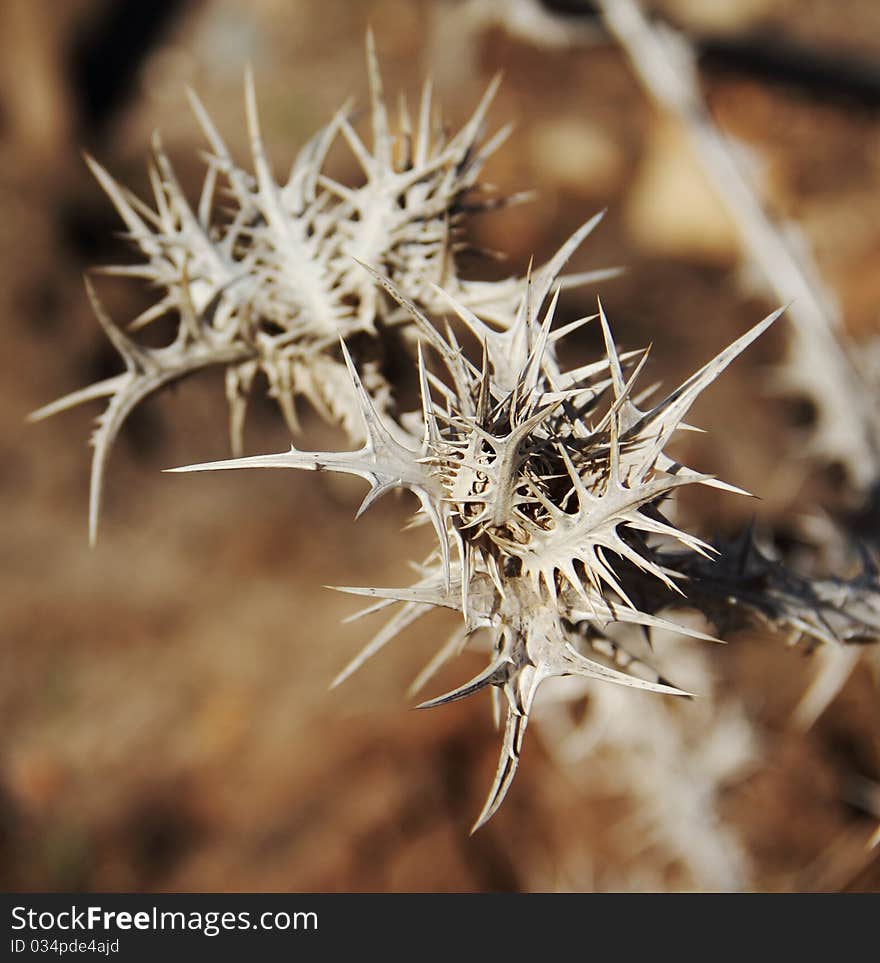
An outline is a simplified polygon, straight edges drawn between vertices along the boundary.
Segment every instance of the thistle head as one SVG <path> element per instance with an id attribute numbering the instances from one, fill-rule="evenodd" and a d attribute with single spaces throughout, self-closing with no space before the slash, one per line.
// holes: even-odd
<path id="1" fill-rule="evenodd" d="M 466 357 L 449 325 L 443 334 L 389 278 L 378 280 L 408 312 L 431 357 L 417 356 L 422 409 L 406 423 L 419 426 L 408 433 L 375 409 L 350 363 L 351 379 L 360 397 L 366 441 L 356 452 L 291 452 L 189 467 L 193 468 L 286 467 L 339 471 L 359 475 L 371 486 L 365 504 L 392 488 L 409 488 L 420 500 L 421 516 L 431 521 L 439 542 L 416 584 L 404 589 L 345 589 L 373 599 L 368 612 L 400 602 L 402 607 L 342 676 L 346 675 L 387 643 L 399 630 L 436 605 L 460 612 L 463 629 L 432 663 L 432 670 L 480 633 L 489 655 L 487 668 L 460 687 L 422 705 L 436 706 L 490 687 L 506 707 L 505 734 L 496 778 L 477 826 L 495 813 L 513 779 L 535 694 L 544 679 L 571 675 L 669 694 L 687 694 L 631 658 L 606 634 L 609 623 L 676 628 L 657 612 L 682 596 L 681 576 L 663 563 L 662 547 L 671 543 L 708 557 L 712 547 L 668 520 L 664 505 L 677 488 L 691 483 L 731 487 L 685 468 L 666 451 L 696 398 L 781 312 L 771 314 L 657 404 L 643 409 L 636 385 L 648 353 L 619 353 L 600 303 L 597 315 L 554 329 L 558 292 L 549 276 L 527 282 L 516 312 L 499 331 L 446 291 L 445 302 L 483 343 L 479 364 Z M 605 354 L 589 364 L 567 370 L 558 361 L 556 347 L 561 339 L 588 321 L 602 326 Z M 640 599 L 656 594 L 659 585 L 666 600 L 647 609 Z M 681 627 L 682 634 L 709 640 L 699 631 Z"/>
<path id="2" fill-rule="evenodd" d="M 415 125 L 404 106 L 397 132 L 392 131 L 371 34 L 367 46 L 372 142 L 369 148 L 352 125 L 347 104 L 299 152 L 286 179 L 275 177 L 262 138 L 252 74 L 245 79 L 245 110 L 251 154 L 250 170 L 238 163 L 196 95 L 189 91 L 191 105 L 209 146 L 206 172 L 198 202 L 189 202 L 158 136 L 154 138 L 149 173 L 153 202 L 145 203 L 121 185 L 92 157 L 86 161 L 116 209 L 139 259 L 136 264 L 103 268 L 103 273 L 141 279 L 159 296 L 123 330 L 101 307 L 91 284 L 88 289 L 99 321 L 126 366 L 120 375 L 71 394 L 32 413 L 33 421 L 97 398 L 110 399 L 94 433 L 89 518 L 90 541 L 95 540 L 104 476 L 113 444 L 131 410 L 163 386 L 208 367 L 225 369 L 232 452 L 241 455 L 248 399 L 260 374 L 292 433 L 298 432 L 297 399 L 305 399 L 324 419 L 342 426 L 354 442 L 361 438 L 360 408 L 339 349 L 340 337 L 374 360 L 362 362 L 362 376 L 376 403 L 391 405 L 392 391 L 380 372 L 384 358 L 398 343 L 385 337 L 391 328 L 407 322 L 356 262 L 372 264 L 419 303 L 434 296 L 431 283 L 444 283 L 466 300 L 506 304 L 520 283 L 516 278 L 495 286 L 457 281 L 455 252 L 466 217 L 504 202 L 480 189 L 478 179 L 484 163 L 510 131 L 485 138 L 486 116 L 498 83 L 494 80 L 467 122 L 451 137 L 437 121 L 430 83 L 425 85 Z M 331 179 L 326 170 L 327 153 L 338 139 L 348 147 L 360 167 L 364 183 L 354 187 Z M 139 341 L 136 332 L 168 315 L 176 324 L 176 334 L 168 345 L 155 349 Z"/>

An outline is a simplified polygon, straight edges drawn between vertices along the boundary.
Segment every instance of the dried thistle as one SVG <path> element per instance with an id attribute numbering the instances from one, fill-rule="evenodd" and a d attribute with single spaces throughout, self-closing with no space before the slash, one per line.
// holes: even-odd
<path id="1" fill-rule="evenodd" d="M 814 457 L 843 466 L 856 488 L 863 491 L 876 483 L 880 473 L 880 431 L 878 382 L 865 358 L 871 345 L 857 346 L 846 332 L 839 304 L 820 276 L 805 237 L 795 224 L 774 222 L 740 162 L 747 148 L 731 139 L 716 126 L 700 89 L 696 55 L 686 37 L 667 23 L 655 21 L 646 15 L 639 0 L 597 0 L 596 6 L 608 31 L 626 54 L 634 72 L 650 96 L 680 124 L 704 170 L 737 229 L 745 258 L 757 277 L 763 277 L 765 289 L 781 301 L 790 303 L 787 353 L 776 378 L 781 392 L 810 399 L 817 418 L 805 446 Z"/>
<path id="2" fill-rule="evenodd" d="M 736 828 L 724 819 L 718 805 L 726 789 L 758 761 L 761 740 L 734 692 L 725 691 L 713 674 L 709 648 L 666 636 L 652 647 L 634 626 L 617 626 L 615 634 L 631 653 L 646 652 L 663 661 L 664 672 L 684 680 L 701 698 L 690 700 L 645 698 L 634 704 L 629 692 L 617 686 L 594 686 L 587 680 L 559 680 L 554 691 L 548 684 L 535 711 L 535 731 L 548 755 L 565 768 L 587 808 L 611 796 L 620 801 L 608 815 L 607 833 L 615 854 L 568 851 L 562 856 L 565 875 L 575 878 L 542 882 L 538 889 L 644 890 L 741 891 L 753 888 L 750 859 Z"/>
<path id="3" fill-rule="evenodd" d="M 254 174 L 239 167 L 196 95 L 189 91 L 191 105 L 211 149 L 199 203 L 191 207 L 157 135 L 150 170 L 154 208 L 144 203 L 119 184 L 91 157 L 86 161 L 114 205 L 141 260 L 134 265 L 103 268 L 101 273 L 142 279 L 160 292 L 159 299 L 128 326 L 134 333 L 167 314 L 177 321 L 177 334 L 168 346 L 156 349 L 139 343 L 108 318 L 88 280 L 87 290 L 100 324 L 126 364 L 123 373 L 68 395 L 31 414 L 36 421 L 93 399 L 110 398 L 94 432 L 89 507 L 89 541 L 95 542 L 104 475 L 111 448 L 127 416 L 143 399 L 167 384 L 207 367 L 225 367 L 232 453 L 241 455 L 247 401 L 258 373 L 262 373 L 290 429 L 297 432 L 296 397 L 305 397 L 327 421 L 340 424 L 354 441 L 359 435 L 358 403 L 339 352 L 339 337 L 379 343 L 368 352 L 381 363 L 387 329 L 408 320 L 385 298 L 355 260 L 374 265 L 429 311 L 435 302 L 432 284 L 441 284 L 488 317 L 502 320 L 520 295 L 523 282 L 515 278 L 495 283 L 458 280 L 454 258 L 467 216 L 520 199 L 495 197 L 480 188 L 477 179 L 486 160 L 509 135 L 509 126 L 484 139 L 486 115 L 498 85 L 494 79 L 467 123 L 453 136 L 448 136 L 435 115 L 430 82 L 424 88 L 414 130 L 404 102 L 397 134 L 391 132 L 372 35 L 367 36 L 367 57 L 371 99 L 372 150 L 368 149 L 351 124 L 347 105 L 300 152 L 285 183 L 275 181 L 260 133 L 252 74 L 246 73 L 245 100 Z M 362 186 L 346 186 L 329 177 L 324 169 L 329 147 L 341 136 L 365 177 Z M 362 367 L 373 398 L 388 401 L 391 392 L 375 359 Z M 572 277 L 571 284 L 605 273 Z"/>
<path id="4" fill-rule="evenodd" d="M 665 450 L 698 395 L 781 314 L 777 311 L 746 333 L 659 403 L 642 411 L 634 391 L 648 352 L 619 355 L 600 304 L 598 316 L 605 342 L 605 356 L 591 364 L 565 371 L 556 360 L 556 343 L 591 318 L 551 330 L 559 291 L 549 295 L 555 277 L 545 275 L 527 286 L 515 317 L 498 332 L 448 293 L 445 300 L 482 343 L 482 362 L 478 368 L 463 355 L 450 328 L 442 336 L 420 310 L 386 278 L 380 282 L 412 314 L 419 334 L 438 361 L 442 376 L 431 373 L 418 352 L 422 403 L 419 435 L 407 433 L 376 410 L 346 353 L 368 440 L 359 451 L 339 453 L 297 451 L 204 464 L 176 470 L 279 467 L 345 472 L 363 477 L 371 487 L 361 510 L 387 490 L 402 487 L 415 493 L 439 543 L 416 585 L 404 589 L 347 588 L 343 590 L 378 600 L 367 612 L 398 602 L 404 606 L 340 677 L 340 681 L 402 629 L 435 605 L 461 612 L 463 628 L 432 662 L 431 670 L 457 651 L 480 629 L 488 630 L 491 653 L 487 667 L 471 681 L 422 705 L 435 707 L 489 687 L 506 699 L 505 733 L 496 777 L 475 829 L 498 809 L 513 779 L 535 694 L 543 680 L 569 674 L 667 694 L 687 694 L 635 659 L 605 632 L 611 622 L 674 629 L 698 639 L 712 639 L 701 631 L 675 626 L 656 612 L 682 598 L 684 575 L 665 565 L 661 544 L 671 541 L 691 554 L 709 558 L 713 548 L 664 517 L 663 504 L 681 485 L 704 484 L 737 491 L 710 476 L 685 469 Z M 663 592 L 666 602 L 646 610 L 640 599 Z"/>
<path id="5" fill-rule="evenodd" d="M 860 573 L 850 579 L 833 576 L 808 578 L 797 573 L 758 545 L 753 528 L 749 528 L 733 539 L 716 541 L 713 545 L 716 555 L 711 564 L 690 554 L 666 559 L 667 564 L 686 576 L 692 586 L 696 605 L 716 623 L 732 629 L 746 619 L 757 620 L 790 638 L 793 644 L 805 639 L 810 646 L 873 643 L 880 637 L 880 586 L 876 562 L 866 552 Z"/>
<path id="6" fill-rule="evenodd" d="M 644 649 L 631 643 L 632 630 L 667 629 L 705 641 L 714 637 L 665 618 L 668 609 L 697 608 L 723 631 L 744 615 L 825 643 L 876 639 L 880 629 L 876 572 L 851 582 L 801 579 L 756 550 L 750 535 L 737 545 L 708 544 L 671 519 L 667 504 L 678 488 L 695 483 L 735 492 L 742 490 L 682 466 L 667 449 L 699 394 L 780 315 L 775 311 L 656 404 L 636 387 L 649 352 L 619 353 L 604 312 L 553 328 L 560 287 L 609 272 L 561 278 L 562 268 L 602 215 L 583 224 L 544 268 L 496 284 L 458 278 L 454 258 L 464 218 L 507 201 L 480 193 L 477 182 L 483 163 L 508 134 L 482 139 L 494 81 L 467 124 L 450 139 L 434 120 L 430 84 L 424 88 L 415 129 L 403 108 L 397 137 L 391 131 L 371 36 L 367 40 L 373 149 L 354 132 L 346 107 L 301 151 L 285 184 L 275 181 L 262 144 L 252 77 L 246 79 L 246 104 L 254 173 L 240 169 L 194 94 L 192 105 L 212 149 L 201 197 L 194 209 L 186 199 L 158 139 L 150 172 L 155 210 L 132 196 L 93 160 L 89 164 L 116 207 L 143 262 L 105 272 L 144 279 L 160 291 L 159 301 L 132 322 L 135 332 L 166 314 L 177 320 L 177 335 L 166 348 L 148 348 L 113 324 L 86 282 L 99 322 L 125 362 L 125 371 L 34 412 L 35 420 L 92 399 L 110 398 L 94 435 L 88 530 L 93 543 L 109 449 L 130 411 L 161 386 L 205 367 L 225 367 L 233 454 L 240 455 L 247 402 L 256 376 L 262 372 L 291 430 L 296 432 L 296 397 L 305 397 L 326 419 L 343 425 L 356 450 L 337 452 L 287 452 L 191 466 L 176 471 L 277 467 L 355 474 L 370 485 L 359 513 L 388 490 L 407 489 L 420 501 L 418 520 L 432 524 L 437 544 L 414 585 L 400 589 L 344 588 L 374 600 L 360 615 L 402 605 L 337 679 L 339 683 L 407 626 L 438 605 L 459 612 L 462 623 L 417 679 L 418 686 L 470 643 L 490 652 L 485 670 L 452 691 L 421 704 L 435 707 L 489 687 L 506 724 L 496 777 L 475 828 L 493 816 L 513 781 L 537 689 L 549 678 L 571 676 L 673 695 L 689 694 L 665 678 Z M 380 368 L 389 328 L 402 326 L 413 351 L 422 398 L 419 412 L 401 412 Z M 557 345 L 591 320 L 601 326 L 605 354 L 590 363 L 565 369 L 557 359 Z M 328 150 L 337 137 L 346 141 L 365 178 L 360 186 L 342 185 L 324 173 Z M 436 323 L 449 310 L 483 348 L 478 363 L 465 356 L 452 326 Z M 219 213 L 217 197 L 222 181 L 232 203 L 229 213 Z"/>

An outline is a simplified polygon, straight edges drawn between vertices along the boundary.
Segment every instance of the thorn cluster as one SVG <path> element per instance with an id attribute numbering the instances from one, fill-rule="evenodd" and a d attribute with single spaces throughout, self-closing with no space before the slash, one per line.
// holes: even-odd
<path id="1" fill-rule="evenodd" d="M 487 654 L 486 665 L 473 679 L 421 705 L 438 706 L 489 688 L 505 732 L 495 779 L 475 829 L 497 811 L 514 778 L 536 693 L 545 680 L 566 675 L 677 696 L 688 695 L 650 664 L 652 629 L 668 629 L 703 641 L 717 639 L 664 617 L 671 609 L 697 608 L 721 630 L 744 614 L 823 643 L 874 640 L 880 635 L 880 593 L 875 570 L 853 581 L 807 581 L 760 553 L 749 534 L 738 544 L 709 544 L 680 526 L 669 512 L 670 498 L 683 486 L 697 484 L 742 494 L 742 490 L 683 466 L 669 450 L 696 399 L 781 313 L 771 314 L 659 401 L 638 385 L 649 351 L 619 352 L 600 302 L 596 315 L 554 326 L 560 288 L 614 273 L 561 276 L 568 259 L 601 219 L 601 213 L 579 228 L 548 263 L 522 277 L 494 283 L 459 279 L 454 258 L 465 216 L 503 203 L 477 188 L 483 162 L 507 136 L 507 129 L 484 141 L 485 116 L 497 85 L 494 81 L 466 124 L 450 138 L 435 119 L 430 84 L 424 89 L 415 126 L 402 106 L 398 133 L 392 135 L 371 35 L 367 40 L 373 149 L 355 133 L 346 106 L 300 152 L 285 183 L 275 180 L 261 139 L 252 77 L 245 79 L 253 174 L 238 166 L 195 95 L 190 100 L 210 146 L 205 184 L 195 209 L 186 199 L 158 139 L 150 172 L 154 208 L 125 191 L 95 160 L 88 163 L 118 211 L 142 260 L 106 272 L 145 279 L 161 296 L 130 325 L 135 332 L 167 314 L 177 322 L 176 335 L 166 347 L 147 347 L 108 318 L 87 279 L 87 289 L 100 324 L 124 362 L 124 372 L 73 393 L 33 413 L 36 420 L 90 400 L 109 398 L 94 434 L 89 516 L 90 541 L 95 539 L 103 480 L 111 447 L 128 415 L 143 399 L 170 382 L 207 367 L 225 367 L 232 452 L 240 457 L 247 400 L 260 374 L 294 434 L 297 397 L 304 397 L 327 419 L 346 428 L 352 451 L 286 451 L 189 466 L 175 471 L 278 467 L 353 474 L 370 486 L 358 514 L 388 491 L 407 489 L 420 503 L 416 520 L 430 524 L 437 541 L 415 584 L 402 588 L 343 588 L 373 601 L 360 615 L 400 606 L 336 680 L 341 682 L 409 625 L 437 606 L 458 612 L 460 624 L 415 681 L 418 689 L 470 643 Z M 403 412 L 380 367 L 393 342 L 410 348 L 422 400 L 418 411 Z M 559 344 L 588 322 L 600 327 L 604 351 L 592 361 L 569 368 L 559 360 Z M 360 186 L 343 185 L 326 174 L 327 151 L 338 138 L 348 146 L 363 174 Z M 645 636 L 648 652 L 630 642 L 637 629 Z M 480 348 L 474 358 L 461 346 L 468 339 Z M 229 209 L 219 211 L 221 186 Z"/>
<path id="2" fill-rule="evenodd" d="M 371 264 L 428 311 L 435 303 L 434 284 L 440 284 L 491 318 L 504 318 L 522 290 L 521 279 L 492 282 L 459 280 L 455 262 L 467 216 L 521 199 L 522 195 L 500 199 L 477 183 L 485 161 L 509 135 L 509 126 L 485 139 L 486 116 L 499 82 L 495 78 L 464 127 L 449 137 L 436 114 L 430 82 L 424 86 L 415 126 L 403 101 L 398 130 L 392 133 L 372 36 L 368 34 L 367 53 L 371 105 L 372 151 L 353 128 L 348 104 L 300 150 L 285 181 L 276 181 L 261 136 L 252 74 L 246 74 L 245 101 L 253 174 L 239 166 L 196 95 L 189 91 L 191 106 L 210 148 L 200 199 L 191 206 L 157 135 L 149 171 L 153 194 L 152 208 L 123 187 L 94 159 L 87 157 L 89 167 L 112 202 L 140 259 L 137 264 L 102 268 L 101 273 L 142 279 L 160 293 L 158 299 L 128 325 L 133 333 L 168 315 L 178 327 L 169 345 L 156 349 L 142 344 L 111 321 L 86 282 L 99 321 L 124 362 L 125 372 L 63 397 L 31 414 L 34 421 L 97 398 L 110 399 L 94 433 L 89 516 L 90 542 L 95 542 L 104 475 L 110 451 L 126 418 L 141 401 L 165 385 L 209 366 L 225 368 L 232 454 L 241 455 L 247 402 L 257 376 L 262 374 L 292 433 L 298 429 L 295 399 L 302 396 L 328 421 L 342 426 L 355 441 L 360 430 L 356 400 L 338 347 L 340 337 L 358 340 L 372 360 L 362 370 L 372 395 L 390 400 L 391 388 L 380 373 L 389 329 L 407 321 L 356 262 Z M 340 137 L 356 160 L 364 182 L 351 187 L 331 178 L 325 170 L 329 149 Z M 608 272 L 569 278 L 573 284 Z"/>
<path id="3" fill-rule="evenodd" d="M 548 677 L 573 675 L 667 694 L 684 695 L 607 635 L 611 622 L 672 629 L 703 640 L 713 637 L 669 622 L 656 612 L 680 600 L 686 575 L 665 563 L 670 544 L 692 556 L 709 558 L 713 547 L 673 524 L 664 513 L 664 504 L 677 488 L 690 484 L 732 487 L 682 466 L 665 450 L 699 394 L 781 314 L 778 310 L 741 337 L 661 401 L 646 407 L 635 389 L 648 352 L 619 353 L 600 303 L 598 315 L 552 329 L 559 291 L 553 273 L 541 272 L 526 287 L 515 315 L 498 331 L 449 293 L 436 292 L 483 346 L 479 366 L 467 359 L 449 324 L 442 335 L 423 312 L 386 278 L 383 286 L 408 310 L 437 370 L 430 369 L 419 348 L 418 365 L 421 393 L 420 432 L 407 432 L 376 409 L 345 352 L 367 440 L 354 452 L 289 452 L 196 465 L 180 470 L 279 467 L 352 473 L 371 486 L 361 510 L 387 490 L 402 488 L 414 493 L 438 540 L 417 584 L 401 589 L 345 588 L 375 600 L 367 612 L 402 602 L 401 609 L 339 678 L 344 678 L 406 626 L 437 605 L 460 612 L 463 625 L 423 674 L 422 681 L 480 630 L 489 638 L 489 663 L 474 679 L 422 705 L 434 707 L 491 687 L 507 712 L 502 749 L 495 780 L 476 827 L 488 820 L 501 804 L 515 774 L 536 690 Z M 575 329 L 597 317 L 606 349 L 599 361 L 565 370 L 557 360 L 556 344 Z M 653 602 L 659 588 L 665 603 Z"/>

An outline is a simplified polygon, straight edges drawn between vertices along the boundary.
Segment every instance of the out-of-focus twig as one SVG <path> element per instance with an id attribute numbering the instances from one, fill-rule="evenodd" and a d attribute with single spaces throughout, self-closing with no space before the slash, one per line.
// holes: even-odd
<path id="1" fill-rule="evenodd" d="M 473 29 L 499 25 L 513 36 L 546 48 L 565 48 L 591 42 L 602 42 L 602 32 L 593 18 L 585 19 L 577 14 L 584 13 L 574 5 L 562 9 L 552 8 L 538 0 L 467 0 L 461 11 Z"/>
<path id="2" fill-rule="evenodd" d="M 56 162 L 69 138 L 72 114 L 61 68 L 62 64 L 60 53 L 63 39 L 59 26 L 45 3 L 34 0 L 6 0 L 0 7 L 0 97 L 8 128 L 9 140 L 27 159 L 29 165 L 42 169 L 47 164 Z"/>
<path id="3" fill-rule="evenodd" d="M 843 465 L 859 490 L 866 490 L 880 475 L 880 421 L 877 398 L 848 347 L 837 303 L 821 282 L 802 237 L 789 226 L 779 227 L 768 215 L 738 164 L 733 146 L 715 125 L 700 91 L 693 50 L 687 41 L 672 29 L 647 19 L 636 0 L 596 0 L 608 29 L 625 50 L 640 81 L 658 104 L 679 120 L 700 161 L 725 204 L 738 231 L 745 256 L 760 270 L 773 293 L 782 301 L 791 302 L 792 338 L 781 376 L 785 389 L 810 398 L 816 405 L 816 423 L 810 446 L 813 453 Z"/>

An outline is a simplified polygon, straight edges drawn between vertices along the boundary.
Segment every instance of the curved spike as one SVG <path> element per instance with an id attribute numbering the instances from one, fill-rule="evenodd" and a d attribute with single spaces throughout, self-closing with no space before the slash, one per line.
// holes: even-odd
<path id="1" fill-rule="evenodd" d="M 561 655 L 559 664 L 554 666 L 554 674 L 571 674 L 655 693 L 679 696 L 693 696 L 694 694 L 667 684 L 651 682 L 605 666 L 578 653 L 569 643 L 565 643 L 565 651 Z"/>
<path id="2" fill-rule="evenodd" d="M 417 347 L 417 361 L 422 409 L 422 416 L 424 424 L 424 434 L 423 443 L 424 447 L 436 445 L 439 441 L 440 434 L 436 416 L 434 412 L 427 373 L 425 366 L 421 342 L 419 341 Z"/>
<path id="3" fill-rule="evenodd" d="M 185 94 L 196 119 L 217 158 L 229 162 L 231 167 L 231 158 L 226 145 L 199 96 L 191 86 L 185 85 Z"/>
<path id="4" fill-rule="evenodd" d="M 459 156 L 459 165 L 473 150 L 481 134 L 487 113 L 502 81 L 502 74 L 499 72 L 494 75 L 471 117 L 465 124 L 450 144 L 450 148 Z"/>
<path id="5" fill-rule="evenodd" d="M 260 130 L 253 69 L 249 62 L 245 68 L 244 82 L 245 94 L 245 108 L 247 128 L 257 181 L 261 189 L 276 187 L 265 151 Z"/>
<path id="6" fill-rule="evenodd" d="M 419 110 L 418 128 L 415 145 L 414 156 L 414 164 L 416 168 L 420 167 L 426 162 L 429 155 L 431 135 L 431 117 L 432 81 L 428 77 L 423 87 Z"/>
<path id="7" fill-rule="evenodd" d="M 30 413 L 26 417 L 27 422 L 38 422 L 56 414 L 92 400 L 114 395 L 123 388 L 129 376 L 127 372 L 106 379 L 68 394 Z"/>
<path id="8" fill-rule="evenodd" d="M 373 151 L 382 172 L 391 172 L 391 141 L 381 75 L 372 28 L 368 27 L 366 35 L 366 50 L 373 133 Z"/>
<path id="9" fill-rule="evenodd" d="M 468 364 L 463 357 L 460 351 L 457 351 L 446 342 L 433 325 L 415 303 L 398 289 L 391 280 L 367 264 L 356 258 L 352 258 L 373 277 L 376 282 L 399 304 L 409 312 L 427 341 L 438 353 L 446 365 L 454 381 L 459 400 L 464 399 L 468 394 L 465 372 Z"/>
<path id="10" fill-rule="evenodd" d="M 121 330 L 112 320 L 100 301 L 93 283 L 89 277 L 85 274 L 84 283 L 87 295 L 96 317 L 105 333 L 122 358 L 128 370 L 133 373 L 144 373 L 149 370 L 155 370 L 156 366 L 148 351 L 142 348 L 124 334 Z"/>
<path id="11" fill-rule="evenodd" d="M 541 267 L 534 275 L 535 303 L 539 305 L 543 303 L 552 286 L 560 274 L 564 266 L 590 233 L 595 229 L 605 216 L 606 209 L 603 209 L 587 221 L 570 236 L 548 262 Z"/>
<path id="12" fill-rule="evenodd" d="M 599 317 L 602 330 L 606 353 L 612 378 L 613 387 L 616 400 L 620 400 L 624 393 L 625 385 L 620 359 L 612 337 L 610 328 L 600 297 L 598 301 Z"/>
<path id="13" fill-rule="evenodd" d="M 167 473 L 177 473 L 255 468 L 290 468 L 315 471 L 327 470 L 363 475 L 372 474 L 369 468 L 361 463 L 355 458 L 359 453 L 302 452 L 291 445 L 290 451 L 222 460 L 163 469 Z"/>
<path id="14" fill-rule="evenodd" d="M 598 283 L 608 280 L 613 280 L 627 273 L 627 268 L 616 266 L 607 268 L 562 275 L 558 275 L 558 282 L 564 291 L 574 288 Z"/>
<path id="15" fill-rule="evenodd" d="M 83 157 L 91 172 L 111 201 L 120 217 L 133 237 L 140 243 L 153 237 L 152 233 L 135 209 L 125 191 L 103 166 L 88 153 L 84 153 Z M 158 247 L 154 245 L 144 252 L 150 256 L 158 252 Z"/>
<path id="16" fill-rule="evenodd" d="M 511 664 L 506 657 L 499 657 L 475 677 L 458 687 L 442 695 L 421 703 L 415 708 L 423 709 L 435 707 L 465 698 L 491 685 L 503 685 L 509 680 L 512 669 Z"/>
<path id="17" fill-rule="evenodd" d="M 647 468 L 652 466 L 670 438 L 697 398 L 733 361 L 780 317 L 787 307 L 782 307 L 773 312 L 728 346 L 628 429 L 624 439 L 637 436 L 650 438 L 641 463 Z"/>
<path id="18" fill-rule="evenodd" d="M 461 607 L 459 589 L 456 584 L 449 588 L 438 583 L 413 586 L 414 587 L 385 589 L 369 587 L 339 586 L 327 586 L 333 589 L 344 593 L 372 598 L 391 600 L 397 602 L 418 602 L 440 607 L 445 607 L 460 611 Z"/>
<path id="19" fill-rule="evenodd" d="M 524 737 L 536 691 L 546 675 L 542 666 L 532 667 L 521 667 L 517 675 L 503 690 L 509 699 L 505 729 L 496 774 L 484 805 L 471 830 L 471 835 L 487 823 L 500 807 L 515 777 L 519 763 Z M 510 691 L 515 686 L 515 692 Z"/>
<path id="20" fill-rule="evenodd" d="M 244 432 L 248 398 L 259 367 L 257 361 L 250 361 L 237 365 L 231 365 L 226 369 L 225 383 L 226 395 L 229 412 L 229 428 L 230 446 L 233 456 L 241 458 L 244 447 Z"/>
<path id="21" fill-rule="evenodd" d="M 485 825 L 499 809 L 514 779 L 518 767 L 521 748 L 528 721 L 528 715 L 518 715 L 508 708 L 507 717 L 501 752 L 493 783 L 483 807 L 470 831 L 472 835 Z"/>
<path id="22" fill-rule="evenodd" d="M 93 435 L 91 443 L 94 449 L 91 468 L 89 502 L 89 544 L 95 546 L 103 483 L 111 449 L 126 419 L 139 403 L 170 382 L 175 381 L 199 369 L 217 362 L 242 360 L 241 357 L 205 354 L 182 358 L 176 365 L 165 368 L 159 366 L 143 374 L 128 372 L 120 377 L 119 386 L 99 420 L 99 425 Z"/>

